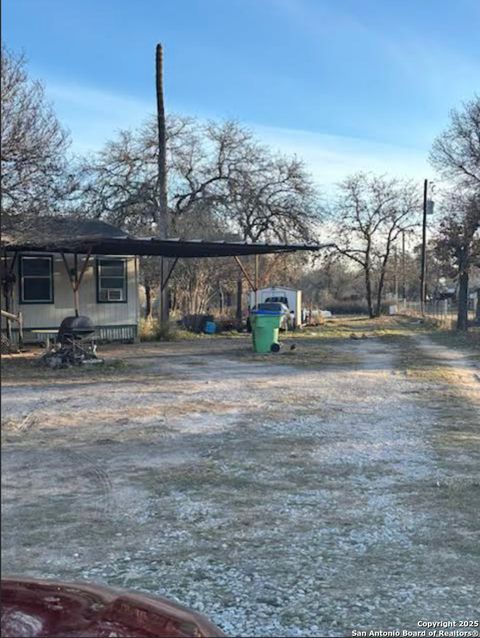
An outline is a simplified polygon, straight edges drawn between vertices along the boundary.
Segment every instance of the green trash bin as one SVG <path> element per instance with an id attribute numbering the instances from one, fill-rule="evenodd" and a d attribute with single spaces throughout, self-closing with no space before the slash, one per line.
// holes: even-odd
<path id="1" fill-rule="evenodd" d="M 253 348 L 254 352 L 260 353 L 277 352 L 280 348 L 278 339 L 282 313 L 265 310 L 259 310 L 251 312 L 250 320 L 252 328 L 252 334 Z"/>

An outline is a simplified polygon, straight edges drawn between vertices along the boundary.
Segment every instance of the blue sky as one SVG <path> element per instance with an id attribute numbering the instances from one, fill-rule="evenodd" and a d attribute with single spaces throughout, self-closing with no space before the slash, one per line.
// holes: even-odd
<path id="1" fill-rule="evenodd" d="M 426 158 L 433 138 L 447 123 L 449 110 L 480 91 L 480 1 L 465 0 L 3 0 L 3 41 L 10 49 L 26 52 L 31 75 L 42 79 L 63 123 L 70 129 L 76 151 L 96 150 L 119 129 L 139 125 L 154 108 L 154 52 L 157 41 L 165 47 L 165 97 L 168 110 L 208 118 L 234 118 L 252 127 L 262 139 L 278 149 L 303 156 L 320 184 L 329 185 L 352 171 L 363 169 L 422 178 L 431 174 Z"/>

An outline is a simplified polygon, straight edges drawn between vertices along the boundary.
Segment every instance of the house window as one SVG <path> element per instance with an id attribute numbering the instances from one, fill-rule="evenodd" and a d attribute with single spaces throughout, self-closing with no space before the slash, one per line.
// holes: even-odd
<path id="1" fill-rule="evenodd" d="M 21 303 L 53 303 L 53 260 L 51 256 L 21 256 L 20 261 L 20 297 Z"/>
<path id="2" fill-rule="evenodd" d="M 97 280 L 98 302 L 104 303 L 127 302 L 127 271 L 125 259 L 97 259 Z"/>

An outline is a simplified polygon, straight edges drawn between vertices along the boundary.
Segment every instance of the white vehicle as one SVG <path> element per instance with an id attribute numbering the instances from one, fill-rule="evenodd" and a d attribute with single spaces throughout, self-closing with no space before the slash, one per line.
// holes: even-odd
<path id="1" fill-rule="evenodd" d="M 256 296 L 254 292 L 250 292 L 249 300 L 249 304 L 251 308 L 258 303 L 282 303 L 286 305 L 291 313 L 293 311 L 293 321 L 296 328 L 302 326 L 302 294 L 301 290 L 285 287 L 276 286 L 257 290 Z"/>

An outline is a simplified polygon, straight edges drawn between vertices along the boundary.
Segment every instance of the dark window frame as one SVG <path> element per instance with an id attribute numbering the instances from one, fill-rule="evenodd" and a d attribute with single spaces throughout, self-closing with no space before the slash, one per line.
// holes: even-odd
<path id="1" fill-rule="evenodd" d="M 19 257 L 19 262 L 18 266 L 19 270 L 19 304 L 24 305 L 52 305 L 55 303 L 54 282 L 53 255 L 47 255 L 43 254 L 21 254 Z M 45 259 L 49 261 L 49 275 L 51 295 L 49 300 L 26 300 L 24 297 L 24 288 L 23 259 Z M 27 275 L 27 277 L 36 277 L 31 275 Z M 42 276 L 38 277 L 42 279 Z"/>
<path id="2" fill-rule="evenodd" d="M 98 304 L 124 304 L 128 303 L 128 259 L 124 257 L 96 257 L 96 299 Z M 101 300 L 100 295 L 101 285 L 100 287 L 101 271 L 101 261 L 117 261 L 123 263 L 124 273 L 123 272 L 125 298 L 122 300 Z"/>

